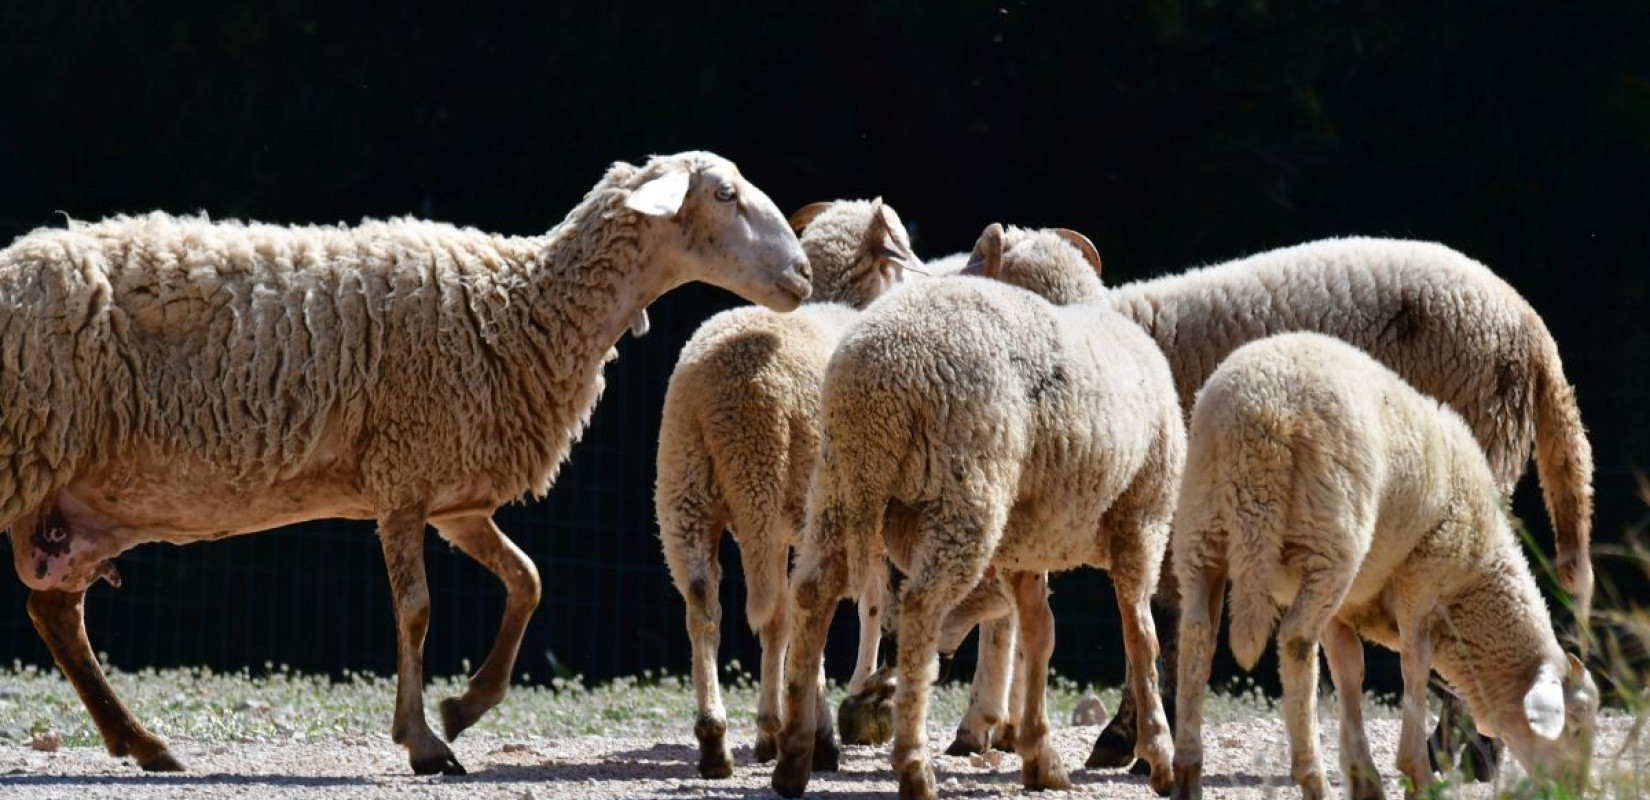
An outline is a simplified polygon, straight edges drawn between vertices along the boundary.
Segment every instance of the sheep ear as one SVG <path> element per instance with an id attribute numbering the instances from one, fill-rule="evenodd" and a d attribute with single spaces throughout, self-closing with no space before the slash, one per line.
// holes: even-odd
<path id="1" fill-rule="evenodd" d="M 1001 271 L 1004 246 L 1004 231 L 1001 223 L 992 223 L 981 233 L 964 271 L 974 274 L 981 274 L 990 278 L 997 278 Z"/>
<path id="2" fill-rule="evenodd" d="M 1566 653 L 1569 669 L 1568 677 L 1570 681 L 1578 683 L 1583 680 L 1586 674 L 1586 669 L 1584 663 L 1574 654 Z"/>
<path id="3" fill-rule="evenodd" d="M 649 216 L 664 217 L 674 216 L 680 211 L 690 184 L 690 175 L 684 170 L 677 169 L 669 171 L 660 176 L 650 180 L 631 192 L 624 204 L 629 208 Z"/>
<path id="4" fill-rule="evenodd" d="M 903 268 L 913 266 L 920 266 L 920 261 L 912 251 L 903 225 L 892 208 L 882 203 L 879 198 L 874 208 L 871 223 L 866 235 L 866 241 L 869 251 L 877 257 L 895 261 Z"/>
<path id="5" fill-rule="evenodd" d="M 1062 238 L 1077 247 L 1088 261 L 1097 277 L 1102 276 L 1102 263 L 1101 258 L 1095 246 L 1089 238 L 1073 230 L 1064 228 L 1057 228 L 1053 231 Z"/>
<path id="6" fill-rule="evenodd" d="M 833 205 L 831 201 L 823 201 L 809 204 L 793 213 L 788 220 L 793 232 L 800 234 L 815 217 Z"/>
<path id="7" fill-rule="evenodd" d="M 1524 711 L 1532 731 L 1538 736 L 1547 740 L 1555 740 L 1562 732 L 1565 721 L 1563 690 L 1560 682 L 1544 669 L 1536 681 L 1523 698 Z"/>

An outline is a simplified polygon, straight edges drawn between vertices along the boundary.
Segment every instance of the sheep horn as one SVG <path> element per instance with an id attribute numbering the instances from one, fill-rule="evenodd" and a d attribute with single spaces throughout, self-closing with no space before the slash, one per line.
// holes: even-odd
<path id="1" fill-rule="evenodd" d="M 996 278 L 1001 271 L 1004 246 L 1004 229 L 1000 223 L 991 223 L 983 231 L 974 248 L 964 272 L 971 274 L 980 274 L 990 278 Z"/>
<path id="2" fill-rule="evenodd" d="M 789 219 L 789 224 L 794 232 L 801 233 L 816 216 L 834 204 L 830 201 L 822 201 L 809 204 L 792 214 Z"/>
<path id="3" fill-rule="evenodd" d="M 1102 261 L 1095 246 L 1089 238 L 1073 230 L 1065 228 L 1055 228 L 1055 233 L 1078 248 L 1092 267 L 1097 277 L 1102 275 Z"/>

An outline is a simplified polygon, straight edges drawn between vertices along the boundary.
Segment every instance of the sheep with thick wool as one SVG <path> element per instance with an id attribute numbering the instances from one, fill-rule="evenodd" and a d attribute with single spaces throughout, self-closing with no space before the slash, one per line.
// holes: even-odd
<path id="1" fill-rule="evenodd" d="M 1156 642 L 1148 604 L 1161 566 L 1184 450 L 1183 422 L 1164 357 L 1138 327 L 1104 308 L 1093 246 L 1070 232 L 1005 230 L 993 224 L 975 248 L 982 272 L 1012 271 L 1019 260 L 1065 264 L 1067 280 L 1052 287 L 1071 293 L 1051 300 L 999 282 L 966 276 L 914 282 L 889 293 L 861 315 L 830 359 L 821 404 L 822 446 L 809 494 L 806 529 L 792 581 L 792 635 L 786 659 L 783 719 L 773 786 L 782 796 L 798 797 L 806 787 L 814 742 L 829 735 L 830 717 L 814 713 L 824 637 L 838 599 L 858 590 L 881 546 L 907 576 L 900 590 L 898 681 L 893 759 L 903 798 L 933 798 L 936 784 L 925 746 L 924 717 L 943 617 L 993 566 L 1010 572 L 1019 611 L 1027 693 L 1017 746 L 1023 760 L 1022 780 L 1031 789 L 1070 785 L 1048 736 L 1043 687 L 1054 639 L 1044 571 L 1094 564 L 1110 570 L 1123 616 L 1124 638 L 1143 717 L 1141 755 L 1156 767 L 1153 788 L 1166 793 L 1171 743 L 1155 685 Z M 890 504 L 913 510 L 916 524 L 882 526 Z"/>
<path id="2" fill-rule="evenodd" d="M 819 443 L 818 405 L 826 364 L 838 341 L 863 307 L 902 279 L 905 268 L 920 268 L 893 208 L 877 200 L 812 204 L 791 217 L 813 271 L 814 292 L 807 305 L 786 314 L 759 307 L 736 308 L 707 319 L 683 348 L 667 389 L 660 432 L 655 497 L 661 540 L 672 576 L 687 605 L 687 626 L 693 648 L 692 677 L 699 710 L 694 729 L 702 750 L 698 770 L 703 777 L 722 778 L 732 775 L 732 761 L 725 741 L 727 722 L 717 678 L 717 652 L 721 622 L 719 544 L 724 530 L 730 530 L 740 549 L 747 591 L 746 617 L 762 644 L 756 761 L 772 760 L 780 722 L 778 693 L 788 622 L 784 600 L 789 555 L 802 526 L 804 502 Z M 874 596 L 862 604 L 861 671 L 868 674 L 875 661 L 881 610 Z M 819 768 L 834 768 L 836 746 L 828 739 L 815 747 Z M 856 691 L 866 677 L 856 672 Z"/>
<path id="3" fill-rule="evenodd" d="M 1481 724 L 1501 737 L 1529 772 L 1562 780 L 1578 792 L 1584 787 L 1599 693 L 1580 661 L 1560 650 L 1552 623 L 1504 509 L 1502 487 L 1464 421 L 1357 348 L 1329 336 L 1292 332 L 1244 345 L 1225 359 L 1198 394 L 1190 425 L 1187 465 L 1174 523 L 1173 564 L 1182 592 L 1174 794 L 1181 799 L 1200 797 L 1202 712 L 1225 584 L 1231 582 L 1230 648 L 1242 667 L 1253 667 L 1282 608 L 1277 637 L 1293 775 L 1308 800 L 1323 798 L 1328 788 L 1317 753 L 1315 702 L 1319 642 L 1323 643 L 1341 706 L 1342 772 L 1354 800 L 1383 796 L 1361 722 L 1362 636 L 1400 652 L 1405 691 L 1398 763 L 1410 783 L 1406 797 L 1424 791 L 1432 778 L 1425 742 L 1426 688 L 1432 666 L 1463 696 Z"/>
<path id="4" fill-rule="evenodd" d="M 524 627 L 540 597 L 537 570 L 491 521 L 494 509 L 526 493 L 545 494 L 604 387 L 601 373 L 623 331 L 645 332 L 647 304 L 688 280 L 714 283 L 781 311 L 794 308 L 809 294 L 807 262 L 783 215 L 724 158 L 693 152 L 654 158 L 641 167 L 617 162 L 562 222 L 544 236 L 506 237 L 407 218 L 354 227 L 289 227 L 152 214 L 31 232 L 0 253 L 0 528 L 9 529 L 17 573 L 30 590 L 29 614 L 116 755 L 132 755 L 145 770 L 181 769 L 168 747 L 121 706 L 99 667 L 83 626 L 84 593 L 99 577 L 119 581 L 111 559 L 144 542 L 189 543 L 330 517 L 377 519 L 394 595 L 398 634 L 398 687 L 392 738 L 406 747 L 415 772 L 463 772 L 448 745 L 431 731 L 422 711 L 422 647 L 430 612 L 423 560 L 426 523 L 498 576 L 507 587 L 506 609 L 492 651 L 463 694 L 440 705 L 446 735 L 453 738 L 503 698 Z"/>

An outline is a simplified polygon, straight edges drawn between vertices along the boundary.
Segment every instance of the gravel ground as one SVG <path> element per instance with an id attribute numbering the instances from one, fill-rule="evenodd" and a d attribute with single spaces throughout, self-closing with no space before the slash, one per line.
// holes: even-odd
<path id="1" fill-rule="evenodd" d="M 0 671 L 0 798 L 118 798 L 125 800 L 189 797 L 327 798 L 630 798 L 771 797 L 768 766 L 751 764 L 751 690 L 737 681 L 729 697 L 736 772 L 728 781 L 702 781 L 695 772 L 697 749 L 690 732 L 691 693 L 679 679 L 636 679 L 594 689 L 516 690 L 492 717 L 454 743 L 455 752 L 472 774 L 458 778 L 410 776 L 402 749 L 387 740 L 391 681 L 362 678 L 340 684 L 281 673 L 262 678 L 191 671 L 115 676 L 115 682 L 144 719 L 166 734 L 191 773 L 152 776 L 104 753 L 69 687 L 49 672 Z M 1299 797 L 1287 777 L 1287 737 L 1277 715 L 1252 696 L 1211 703 L 1211 724 L 1206 731 L 1206 798 Z M 1066 682 L 1054 694 L 1056 745 L 1072 772 L 1075 789 L 1066 795 L 1145 800 L 1153 796 L 1141 776 L 1079 768 L 1098 729 L 1063 724 L 1081 692 Z M 998 763 L 935 755 L 941 797 L 1022 797 L 1016 756 L 1003 755 Z M 813 797 L 892 797 L 896 788 L 884 748 L 848 747 L 839 773 L 815 775 L 808 792 Z M 1632 720 L 1612 715 L 1600 722 L 1599 796 L 1646 797 L 1646 748 L 1641 744 L 1614 760 Z M 1398 724 L 1388 706 L 1369 708 L 1372 743 L 1391 798 L 1402 797 L 1393 766 Z M 966 696 L 962 686 L 940 691 L 930 735 L 935 754 L 944 747 Z M 1322 705 L 1324 753 L 1336 789 L 1333 703 Z M 45 729 L 63 734 L 66 744 L 52 753 L 33 750 L 27 740 Z M 1491 797 L 1493 788 L 1475 787 L 1450 796 Z M 426 694 L 432 703 L 452 687 L 447 680 Z"/>

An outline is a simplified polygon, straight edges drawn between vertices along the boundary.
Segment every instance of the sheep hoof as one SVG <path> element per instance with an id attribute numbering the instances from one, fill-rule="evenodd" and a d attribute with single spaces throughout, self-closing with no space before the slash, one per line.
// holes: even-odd
<path id="1" fill-rule="evenodd" d="M 1362 770 L 1354 770 L 1348 789 L 1351 800 L 1385 800 L 1384 793 L 1379 776 L 1370 774 Z"/>
<path id="2" fill-rule="evenodd" d="M 414 756 L 410 760 L 411 766 L 415 774 L 422 775 L 442 774 L 452 776 L 458 776 L 467 774 L 466 770 L 450 752 L 438 752 L 432 755 L 423 757 Z"/>
<path id="3" fill-rule="evenodd" d="M 173 757 L 168 750 L 162 749 L 156 754 L 145 759 L 140 760 L 139 765 L 142 770 L 148 772 L 181 772 L 186 771 L 184 765 Z"/>
<path id="4" fill-rule="evenodd" d="M 447 698 L 440 703 L 439 710 L 445 738 L 450 742 L 455 739 L 476 721 L 465 713 L 463 706 L 459 697 L 455 696 Z"/>
<path id="5" fill-rule="evenodd" d="M 879 745 L 892 739 L 894 710 L 892 700 L 881 692 L 873 692 L 848 697 L 843 700 L 838 709 L 838 728 L 844 744 Z"/>
<path id="6" fill-rule="evenodd" d="M 1097 738 L 1091 753 L 1085 763 L 1088 768 L 1114 769 L 1128 766 L 1136 761 L 1134 751 L 1134 737 L 1131 732 L 1121 730 L 1114 724 L 1106 727 Z"/>
<path id="7" fill-rule="evenodd" d="M 900 772 L 898 797 L 902 800 L 937 800 L 936 782 L 931 764 L 926 759 L 909 762 Z"/>
<path id="8" fill-rule="evenodd" d="M 839 771 L 840 749 L 829 732 L 821 732 L 816 733 L 812 756 L 812 770 L 818 772 L 834 772 Z"/>
<path id="9" fill-rule="evenodd" d="M 955 738 L 944 753 L 949 756 L 966 756 L 985 752 L 985 746 L 974 732 L 964 727 L 959 727 Z"/>
<path id="10" fill-rule="evenodd" d="M 1153 773 L 1149 762 L 1143 759 L 1136 759 L 1129 769 L 1129 774 L 1139 776 L 1149 776 Z"/>
<path id="11" fill-rule="evenodd" d="M 809 781 L 810 773 L 807 765 L 809 760 L 808 754 L 781 753 L 771 779 L 771 787 L 779 795 L 786 798 L 798 798 L 802 796 Z"/>
<path id="12" fill-rule="evenodd" d="M 1173 770 L 1166 761 L 1161 768 L 1153 768 L 1148 764 L 1149 775 L 1148 783 L 1153 792 L 1160 797 L 1168 797 L 1174 786 Z M 1143 758 L 1136 763 L 1147 763 Z"/>
<path id="13" fill-rule="evenodd" d="M 733 772 L 731 756 L 725 744 L 726 722 L 708 714 L 699 718 L 695 725 L 694 731 L 700 745 L 701 757 L 698 768 L 701 776 L 708 779 L 724 779 L 730 777 Z"/>
<path id="14" fill-rule="evenodd" d="M 777 742 L 774 736 L 766 733 L 759 733 L 754 748 L 753 758 L 756 763 L 766 763 L 773 760 L 777 757 Z"/>
<path id="15" fill-rule="evenodd" d="M 1071 783 L 1066 772 L 1052 748 L 1047 748 L 1044 755 L 1033 756 L 1022 763 L 1022 784 L 1029 791 L 1054 790 L 1067 790 L 1071 788 Z"/>
<path id="16" fill-rule="evenodd" d="M 1201 764 L 1176 765 L 1173 770 L 1173 786 L 1171 792 L 1171 800 L 1201 800 Z"/>

